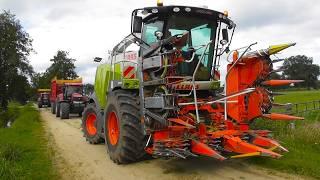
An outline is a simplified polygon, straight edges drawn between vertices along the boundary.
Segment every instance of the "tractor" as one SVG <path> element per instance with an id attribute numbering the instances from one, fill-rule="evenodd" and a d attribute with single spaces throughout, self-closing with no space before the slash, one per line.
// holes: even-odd
<path id="1" fill-rule="evenodd" d="M 81 117 L 85 106 L 88 100 L 88 97 L 83 95 L 83 88 L 82 79 L 80 78 L 81 79 L 65 80 L 61 80 L 53 79 L 51 82 L 51 95 L 50 99 L 51 103 L 51 110 L 52 114 L 56 114 L 56 117 L 60 117 L 62 119 L 69 119 L 69 114 L 72 113 L 77 114 Z"/>
<path id="2" fill-rule="evenodd" d="M 37 92 L 38 92 L 38 96 L 37 100 L 38 108 L 42 108 L 44 106 L 49 107 L 51 106 L 49 98 L 50 94 L 50 89 L 38 89 Z"/>
<path id="3" fill-rule="evenodd" d="M 273 158 L 282 157 L 281 152 L 287 150 L 274 140 L 270 131 L 253 129 L 249 126 L 255 119 L 260 118 L 271 120 L 299 120 L 303 118 L 282 114 L 272 113 L 273 94 L 269 87 L 273 86 L 288 85 L 301 81 L 297 80 L 270 80 L 270 75 L 275 72 L 272 65 L 282 59 L 273 59 L 272 55 L 296 44 L 292 43 L 271 46 L 265 49 L 252 50 L 253 43 L 240 49 L 230 50 L 230 46 L 236 25 L 228 16 L 228 12 L 219 12 L 205 8 L 185 6 L 165 6 L 159 1 L 158 6 L 136 9 L 132 12 L 131 21 L 131 33 L 114 47 L 105 63 L 101 63 L 97 68 L 94 87 L 94 93 L 90 96 L 82 118 L 82 128 L 84 136 L 89 143 L 94 144 L 105 142 L 110 159 L 117 164 L 123 164 L 135 162 L 150 156 L 157 158 L 184 158 L 202 156 L 206 156 L 221 160 L 252 156 L 267 156 Z M 225 79 L 220 78 L 220 67 L 223 62 L 228 62 Z M 225 53 L 228 61 L 221 61 Z M 94 61 L 101 62 L 102 58 L 96 57 Z"/>

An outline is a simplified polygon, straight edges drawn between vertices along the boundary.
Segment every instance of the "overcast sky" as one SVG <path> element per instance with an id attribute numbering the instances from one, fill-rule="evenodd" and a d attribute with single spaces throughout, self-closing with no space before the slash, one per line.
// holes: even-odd
<path id="1" fill-rule="evenodd" d="M 50 64 L 50 60 L 58 50 L 64 50 L 69 51 L 71 57 L 77 59 L 76 64 L 78 74 L 83 77 L 85 82 L 93 82 L 97 63 L 93 63 L 93 57 L 98 56 L 106 58 L 108 49 L 109 50 L 126 36 L 130 33 L 130 21 L 131 11 L 136 8 L 156 5 L 156 0 L 116 0 L 112 1 L 108 0 L 0 0 L 0 9 L 9 10 L 16 15 L 25 29 L 30 35 L 34 39 L 33 46 L 37 53 L 30 56 L 30 61 L 36 72 L 43 72 Z M 270 45 L 291 42 L 297 42 L 297 45 L 285 51 L 278 56 L 282 57 L 286 57 L 294 55 L 303 54 L 314 58 L 315 63 L 320 64 L 320 9 L 320 0 L 269 0 L 265 1 L 247 0 L 226 0 L 220 1 L 206 0 L 165 0 L 164 5 L 180 5 L 201 6 L 205 5 L 212 9 L 220 11 L 228 10 L 231 18 L 237 25 L 237 29 L 233 41 L 232 48 L 241 47 L 253 42 L 257 42 L 256 49 L 268 47 Z"/>

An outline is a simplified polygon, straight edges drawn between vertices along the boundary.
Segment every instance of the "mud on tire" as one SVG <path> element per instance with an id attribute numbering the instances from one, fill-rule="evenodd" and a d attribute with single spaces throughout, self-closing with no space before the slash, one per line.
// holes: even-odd
<path id="1" fill-rule="evenodd" d="M 108 152 L 111 160 L 118 164 L 124 164 L 139 161 L 144 157 L 145 153 L 144 147 L 145 145 L 144 137 L 140 121 L 139 100 L 137 93 L 123 90 L 115 90 L 108 95 L 108 101 L 105 112 L 105 120 L 104 127 L 105 139 Z M 115 125 L 109 122 L 113 122 L 116 116 L 117 121 L 118 133 L 118 139 L 115 139 L 113 134 L 114 130 Z"/>
<path id="2" fill-rule="evenodd" d="M 91 144 L 96 144 L 101 143 L 105 140 L 99 136 L 98 131 L 97 124 L 103 118 L 100 112 L 98 112 L 95 106 L 96 105 L 92 103 L 87 105 L 83 112 L 82 123 L 82 130 L 87 141 Z"/>

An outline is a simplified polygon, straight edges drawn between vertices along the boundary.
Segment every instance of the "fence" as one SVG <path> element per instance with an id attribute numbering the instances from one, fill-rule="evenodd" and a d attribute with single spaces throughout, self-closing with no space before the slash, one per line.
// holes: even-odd
<path id="1" fill-rule="evenodd" d="M 320 100 L 315 100 L 313 101 L 297 103 L 278 104 L 274 104 L 273 107 L 274 107 L 274 111 L 278 113 L 278 112 L 281 113 L 291 115 L 304 115 L 309 112 L 311 111 L 320 110 Z"/>
<path id="2" fill-rule="evenodd" d="M 320 110 L 320 100 L 316 100 L 312 101 L 298 103 L 294 103 L 280 104 L 274 104 L 273 107 L 273 111 L 277 113 L 287 114 L 289 115 L 304 116 L 311 111 L 313 111 Z M 291 129 L 295 129 L 295 121 L 291 121 L 289 125 L 289 126 Z"/>

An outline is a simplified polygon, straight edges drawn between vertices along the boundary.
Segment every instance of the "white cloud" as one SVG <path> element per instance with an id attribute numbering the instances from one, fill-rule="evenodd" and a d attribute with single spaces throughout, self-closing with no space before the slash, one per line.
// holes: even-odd
<path id="1" fill-rule="evenodd" d="M 44 71 L 50 64 L 50 60 L 58 50 L 66 50 L 70 52 L 70 56 L 78 60 L 76 63 L 78 74 L 84 77 L 84 82 L 93 82 L 95 73 L 95 68 L 98 64 L 92 62 L 94 56 L 106 57 L 108 51 L 130 32 L 130 21 L 131 11 L 136 8 L 147 6 L 155 6 L 156 1 L 132 0 L 107 1 L 101 0 L 34 0 L 23 1 L 15 0 L 0 0 L 0 7 L 7 10 L 8 9 L 14 13 L 34 40 L 33 45 L 37 53 L 30 56 L 31 63 L 34 67 L 36 71 Z M 256 41 L 259 43 L 255 48 L 265 48 L 271 44 L 276 44 L 290 42 L 297 42 L 297 46 L 291 48 L 279 55 L 284 57 L 299 54 L 303 54 L 313 57 L 316 63 L 320 64 L 320 35 L 318 18 L 320 14 L 317 9 L 320 4 L 319 0 L 311 0 L 307 1 L 301 0 L 284 0 L 280 1 L 274 0 L 266 1 L 244 0 L 240 1 L 228 0 L 223 1 L 189 0 L 165 0 L 164 4 L 171 4 L 197 6 L 206 5 L 211 9 L 221 11 L 228 10 L 231 17 L 237 24 L 237 30 L 233 42 L 233 47 L 240 47 Z"/>

